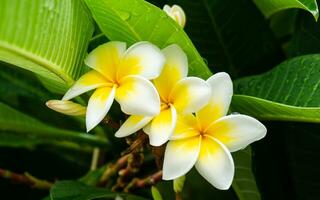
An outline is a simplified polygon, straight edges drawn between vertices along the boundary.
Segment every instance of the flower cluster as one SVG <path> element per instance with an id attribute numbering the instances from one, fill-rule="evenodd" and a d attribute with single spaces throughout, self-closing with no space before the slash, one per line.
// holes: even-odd
<path id="1" fill-rule="evenodd" d="M 115 137 L 125 137 L 134 133 L 141 129 L 147 134 L 151 145 L 156 146 L 167 144 L 164 156 L 163 171 L 163 179 L 172 180 L 184 175 L 194 166 L 206 180 L 219 189 L 228 189 L 232 182 L 234 174 L 234 162 L 230 153 L 244 148 L 251 143 L 264 137 L 266 133 L 266 128 L 260 122 L 253 118 L 245 115 L 237 114 L 226 116 L 233 93 L 233 87 L 232 82 L 228 74 L 222 72 L 212 76 L 206 81 L 196 77 L 188 77 L 188 60 L 186 55 L 178 45 L 174 44 L 168 46 L 161 50 L 150 42 L 139 42 L 126 49 L 126 43 L 113 41 L 99 46 L 88 55 L 85 62 L 92 70 L 83 75 L 67 92 L 64 96 L 61 103 L 55 101 L 48 102 L 48 106 L 60 112 L 73 115 L 86 113 L 86 126 L 88 132 L 101 122 L 108 112 L 114 99 L 119 103 L 122 111 L 129 116 L 116 133 Z M 95 90 L 91 96 L 86 109 L 69 102 L 70 99 L 91 90 Z M 74 106 L 74 113 L 70 106 Z"/>

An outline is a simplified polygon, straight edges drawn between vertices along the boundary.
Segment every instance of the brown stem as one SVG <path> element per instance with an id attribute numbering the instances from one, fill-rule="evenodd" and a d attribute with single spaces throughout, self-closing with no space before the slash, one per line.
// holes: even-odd
<path id="1" fill-rule="evenodd" d="M 175 199 L 178 200 L 182 200 L 182 196 L 180 192 L 178 192 L 177 194 L 176 192 Z"/>
<path id="2" fill-rule="evenodd" d="M 116 123 L 118 122 L 113 121 L 111 117 L 107 116 L 106 116 L 103 121 L 109 126 L 115 129 L 119 129 L 120 128 L 120 124 Z"/>
<path id="3" fill-rule="evenodd" d="M 52 186 L 54 184 L 48 181 L 39 179 L 33 176 L 26 172 L 27 173 L 21 174 L 15 173 L 5 169 L 1 169 L 0 167 L 0 177 L 8 179 L 15 183 L 20 184 L 24 184 L 29 186 L 33 188 L 47 190 L 49 190 Z"/>
<path id="4" fill-rule="evenodd" d="M 121 154 L 128 154 L 133 152 L 134 151 L 139 151 L 142 146 L 144 145 L 148 138 L 148 135 L 144 133 L 144 132 L 140 130 L 137 137 L 132 143 L 128 149 Z"/>
<path id="5" fill-rule="evenodd" d="M 118 159 L 116 163 L 115 164 L 111 164 L 107 167 L 102 176 L 100 179 L 100 181 L 99 185 L 105 185 L 109 178 L 117 174 L 119 170 L 126 166 L 129 156 L 130 155 L 125 155 Z"/>
<path id="6" fill-rule="evenodd" d="M 159 182 L 162 178 L 162 170 L 159 171 L 147 177 L 142 179 L 136 178 L 132 179 L 132 180 L 123 191 L 128 192 L 132 189 L 137 188 L 143 188 L 145 187 L 154 185 Z"/>
<path id="7" fill-rule="evenodd" d="M 152 152 L 155 158 L 155 161 L 158 169 L 161 169 L 162 168 L 164 155 L 165 149 L 165 145 L 161 145 L 163 146 L 156 147 L 152 147 Z"/>

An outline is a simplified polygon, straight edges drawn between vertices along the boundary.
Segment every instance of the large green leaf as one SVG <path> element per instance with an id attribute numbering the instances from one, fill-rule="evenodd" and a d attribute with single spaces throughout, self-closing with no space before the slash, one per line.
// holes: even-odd
<path id="1" fill-rule="evenodd" d="M 242 96 L 235 95 L 232 104 L 232 110 L 238 112 L 245 113 L 256 117 L 260 119 L 271 120 L 303 121 L 308 122 L 320 122 L 320 57 L 319 53 L 314 55 L 308 55 L 294 58 L 284 62 L 271 71 L 261 75 L 245 78 L 235 81 L 235 93 L 238 94 L 250 95 L 248 96 Z"/>
<path id="2" fill-rule="evenodd" d="M 304 12 L 299 12 L 296 17 L 292 40 L 289 46 L 289 55 L 292 57 L 308 54 L 311 54 L 320 53 L 320 23 L 319 21 L 315 22 L 311 17 Z"/>
<path id="3" fill-rule="evenodd" d="M 75 181 L 58 181 L 52 188 L 50 192 L 50 194 L 51 200 L 88 200 L 101 198 L 114 199 L 118 196 L 125 200 L 145 200 L 145 198 L 140 197 L 133 195 L 127 194 L 123 194 L 110 191 L 105 188 L 99 188 L 91 186 L 89 186 L 81 182 Z"/>
<path id="4" fill-rule="evenodd" d="M 316 0 L 253 0 L 266 17 L 268 17 L 275 13 L 280 11 L 283 10 L 291 8 L 298 8 L 303 9 L 311 13 L 314 17 L 317 20 L 319 16 L 319 12 Z"/>
<path id="5" fill-rule="evenodd" d="M 289 121 L 313 122 L 320 123 L 320 107 L 306 107 L 292 106 L 285 104 L 267 100 L 251 96 L 243 95 L 233 95 L 232 110 L 237 111 L 235 112 L 245 113 L 251 116 L 254 116 L 262 120 L 268 120 Z"/>
<path id="6" fill-rule="evenodd" d="M 239 199 L 240 200 L 260 200 L 261 198 L 259 191 L 257 187 L 254 175 L 252 172 L 251 168 L 252 164 L 252 158 L 251 149 L 252 148 L 248 147 L 245 149 L 237 152 L 233 154 L 234 159 L 236 164 L 234 182 L 233 180 L 232 186 L 235 191 L 236 192 Z"/>
<path id="7" fill-rule="evenodd" d="M 127 42 L 130 45 L 138 41 L 147 40 L 157 45 L 162 48 L 170 44 L 175 43 L 179 45 L 186 53 L 188 55 L 190 72 L 191 75 L 197 75 L 205 78 L 209 77 L 211 73 L 201 56 L 199 54 L 189 38 L 180 26 L 168 16 L 165 12 L 149 3 L 142 0 L 85 0 L 102 32 L 111 40 L 118 40 Z"/>
<path id="8" fill-rule="evenodd" d="M 93 23 L 90 17 L 90 14 L 82 1 L 78 0 L 67 1 L 45 0 L 24 1 L 14 0 L 1 0 L 0 5 L 0 60 L 31 71 L 39 75 L 43 83 L 52 90 L 58 92 L 62 92 L 84 71 L 83 59 L 85 55 L 89 40 L 93 32 Z"/>
<path id="9" fill-rule="evenodd" d="M 63 142 L 64 141 L 72 142 L 78 144 L 94 146 L 105 147 L 109 144 L 106 139 L 91 135 L 87 133 L 83 133 L 61 129 L 56 128 L 45 124 L 37 120 L 14 109 L 0 102 L 0 145 L 6 146 L 30 144 L 45 143 Z M 17 143 L 14 142 L 17 141 Z"/>
<path id="10" fill-rule="evenodd" d="M 271 67 L 279 63 L 282 58 L 282 53 L 280 47 L 277 43 L 264 17 L 250 0 L 198 0 L 194 1 L 186 0 L 170 0 L 170 4 L 178 4 L 185 10 L 187 18 L 185 30 L 192 40 L 202 56 L 208 61 L 209 68 L 215 71 L 227 71 L 233 78 L 261 73 L 267 71 Z"/>

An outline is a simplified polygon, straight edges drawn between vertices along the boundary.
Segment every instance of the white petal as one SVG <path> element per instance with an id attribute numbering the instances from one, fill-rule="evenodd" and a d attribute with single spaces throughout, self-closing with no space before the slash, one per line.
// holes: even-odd
<path id="1" fill-rule="evenodd" d="M 88 72 L 79 78 L 75 83 L 66 93 L 62 99 L 63 100 L 69 100 L 79 95 L 96 88 L 109 85 L 110 84 L 102 75 L 97 72 L 93 70 Z"/>
<path id="2" fill-rule="evenodd" d="M 164 11 L 174 20 L 183 28 L 185 26 L 186 20 L 186 16 L 183 10 L 180 6 L 176 5 L 174 5 L 171 7 L 167 5 L 166 4 L 163 8 L 163 12 Z"/>
<path id="3" fill-rule="evenodd" d="M 127 50 L 123 59 L 120 66 L 118 73 L 118 80 L 125 76 L 132 75 L 140 75 L 148 79 L 153 79 L 159 76 L 163 67 L 165 60 L 163 55 L 158 47 L 146 41 L 142 41 L 137 43 L 133 45 Z"/>
<path id="4" fill-rule="evenodd" d="M 116 137 L 125 137 L 132 134 L 136 132 L 145 126 L 151 121 L 153 117 L 149 117 L 134 115 L 132 115 L 122 124 L 120 128 L 115 134 Z"/>
<path id="5" fill-rule="evenodd" d="M 166 60 L 162 71 L 159 77 L 153 80 L 153 82 L 158 91 L 160 96 L 164 101 L 168 101 L 170 93 L 173 88 L 173 87 L 178 81 L 187 76 L 188 72 L 188 62 L 186 54 L 183 51 L 178 45 L 174 44 L 172 44 L 163 49 L 162 50 L 164 56 L 165 56 Z"/>
<path id="6" fill-rule="evenodd" d="M 226 116 L 221 118 L 215 122 L 208 128 L 206 132 L 217 139 L 221 142 L 228 147 L 229 151 L 233 152 L 244 148 L 248 145 L 255 141 L 262 139 L 266 134 L 267 130 L 265 126 L 260 122 L 254 118 L 244 115 L 236 114 L 238 115 L 232 115 Z"/>
<path id="7" fill-rule="evenodd" d="M 183 28 L 185 26 L 186 22 L 186 16 L 184 11 L 181 7 L 177 5 L 173 5 L 171 9 L 171 11 L 174 17 L 174 20 Z"/>
<path id="8" fill-rule="evenodd" d="M 211 97 L 207 105 L 197 112 L 197 117 L 201 124 L 203 129 L 207 128 L 211 123 L 227 114 L 232 97 L 233 93 L 233 88 L 232 81 L 230 77 L 227 73 L 222 72 L 214 75 L 210 77 L 207 81 L 211 88 Z"/>
<path id="9" fill-rule="evenodd" d="M 105 87 L 96 90 L 92 95 L 89 100 L 87 109 L 86 118 L 86 122 L 87 132 L 88 132 L 101 122 L 106 115 L 110 108 L 113 102 L 115 95 L 115 88 Z"/>
<path id="10" fill-rule="evenodd" d="M 105 76 L 108 80 L 113 81 L 116 79 L 116 69 L 117 69 L 122 58 L 125 53 L 126 49 L 126 43 L 122 42 L 115 41 L 111 41 L 101 45 L 96 48 L 86 57 L 85 62 L 88 66 L 99 72 L 101 75 Z"/>
<path id="11" fill-rule="evenodd" d="M 170 106 L 170 108 L 161 111 L 159 115 L 153 118 L 153 120 L 143 129 L 145 133 L 149 135 L 149 140 L 151 145 L 154 146 L 160 146 L 169 140 L 169 139 L 173 133 L 174 129 L 175 129 L 177 117 L 176 112 L 174 106 Z"/>
<path id="12" fill-rule="evenodd" d="M 120 80 L 119 86 L 116 91 L 116 99 L 119 103 L 123 112 L 130 115 L 153 116 L 159 114 L 160 110 L 160 99 L 156 89 L 152 83 L 148 80 L 140 76 L 127 76 Z"/>
<path id="13" fill-rule="evenodd" d="M 163 10 L 164 11 L 169 15 L 171 14 L 171 7 L 168 5 L 164 5 Z"/>
<path id="14" fill-rule="evenodd" d="M 215 187 L 222 190 L 228 190 L 231 185 L 233 180 L 234 174 L 234 165 L 232 157 L 230 153 L 226 147 L 216 139 L 207 136 L 202 138 L 201 144 L 201 148 L 198 160 L 195 165 L 198 172 L 210 183 Z"/>
<path id="15" fill-rule="evenodd" d="M 201 141 L 201 137 L 193 137 L 191 138 L 171 141 L 167 144 L 164 156 L 163 171 L 163 177 L 161 177 L 165 180 L 172 180 L 184 175 L 193 167 L 197 160 L 199 154 Z"/>
<path id="16" fill-rule="evenodd" d="M 211 91 L 209 85 L 203 80 L 199 78 L 195 77 L 187 77 L 185 78 L 180 80 L 174 87 L 170 95 L 170 102 L 173 102 L 173 104 L 177 110 L 178 113 L 185 114 L 193 113 L 197 111 L 207 104 L 211 94 Z"/>

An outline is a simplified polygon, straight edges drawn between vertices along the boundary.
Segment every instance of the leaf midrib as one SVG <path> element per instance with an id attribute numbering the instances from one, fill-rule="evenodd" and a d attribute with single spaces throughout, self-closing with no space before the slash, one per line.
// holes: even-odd
<path id="1" fill-rule="evenodd" d="M 10 44 L 5 41 L 0 40 L 0 48 L 4 49 L 4 50 L 12 53 L 22 57 L 35 63 L 43 67 L 56 75 L 61 79 L 68 85 L 71 85 L 74 81 L 71 77 L 63 72 L 60 68 L 60 67 L 53 63 L 39 56 L 29 52 L 17 46 Z"/>

